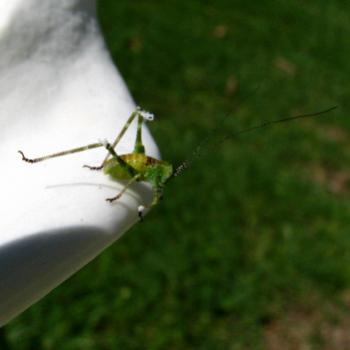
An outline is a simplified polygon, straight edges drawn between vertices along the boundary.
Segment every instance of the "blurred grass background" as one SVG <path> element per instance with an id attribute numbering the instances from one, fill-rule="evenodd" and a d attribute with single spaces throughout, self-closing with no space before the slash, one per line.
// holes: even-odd
<path id="1" fill-rule="evenodd" d="M 350 70 L 350 3 L 343 0 L 282 1 L 210 0 L 127 1 L 99 0 L 99 15 L 108 46 L 137 103 L 156 114 L 157 118 L 150 126 L 165 159 L 180 164 L 213 129 L 220 127 L 213 139 L 218 140 L 226 133 L 267 120 L 299 113 L 317 111 L 339 103 L 340 108 L 329 115 L 282 125 L 233 138 L 217 146 L 167 187 L 164 201 L 141 223 L 81 271 L 4 328 L 1 349 L 29 350 L 46 349 L 74 350 L 135 349 L 350 349 L 350 203 L 348 199 L 350 174 L 349 106 Z M 222 118 L 239 104 L 239 108 L 222 123 Z"/>

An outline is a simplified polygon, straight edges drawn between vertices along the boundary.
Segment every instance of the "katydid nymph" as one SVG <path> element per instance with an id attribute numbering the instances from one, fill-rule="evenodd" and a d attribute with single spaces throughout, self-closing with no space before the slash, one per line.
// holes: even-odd
<path id="1" fill-rule="evenodd" d="M 95 166 L 83 165 L 90 170 L 102 170 L 115 181 L 119 181 L 126 180 L 127 182 L 122 189 L 117 195 L 105 200 L 111 203 L 119 199 L 133 183 L 141 181 L 147 182 L 151 184 L 153 191 L 153 197 L 152 202 L 148 205 L 140 205 L 138 208 L 138 216 L 142 221 L 144 210 L 155 206 L 162 197 L 164 187 L 168 181 L 177 176 L 193 162 L 193 160 L 201 155 L 201 147 L 209 141 L 208 137 L 201 143 L 196 148 L 189 158 L 174 168 L 171 163 L 151 157 L 146 155 L 144 146 L 142 142 L 142 126 L 145 121 L 153 120 L 153 114 L 137 108 L 131 115 L 120 132 L 117 136 L 113 143 L 102 141 L 36 158 L 27 158 L 22 151 L 18 151 L 21 155 L 23 161 L 30 163 L 35 163 L 50 159 L 101 147 L 105 147 L 108 153 L 100 166 Z M 293 116 L 264 122 L 258 125 L 252 126 L 224 136 L 220 141 L 237 136 L 241 134 L 280 123 L 308 117 L 312 117 L 327 113 L 338 107 L 336 106 L 318 112 Z M 116 153 L 115 148 L 133 121 L 137 117 L 137 129 L 133 152 L 120 155 Z"/>
<path id="2" fill-rule="evenodd" d="M 119 199 L 134 182 L 144 181 L 150 183 L 153 190 L 153 197 L 152 202 L 148 205 L 140 205 L 138 208 L 138 214 L 141 221 L 143 218 L 143 213 L 146 208 L 150 208 L 156 205 L 162 197 L 164 185 L 170 179 L 173 174 L 173 166 L 168 162 L 145 155 L 145 148 L 142 141 L 142 125 L 145 120 L 151 121 L 155 117 L 150 113 L 142 110 L 138 107 L 130 116 L 122 129 L 112 144 L 107 141 L 102 141 L 44 156 L 31 159 L 26 157 L 22 151 L 18 151 L 22 156 L 22 160 L 29 163 L 36 163 L 53 158 L 67 155 L 101 147 L 105 147 L 108 153 L 100 166 L 94 166 L 84 165 L 84 167 L 93 170 L 102 170 L 115 181 L 119 181 L 126 180 L 127 182 L 120 192 L 116 196 L 109 198 L 105 200 L 111 203 Z M 118 155 L 115 150 L 115 148 L 131 124 L 137 117 L 137 129 L 133 152 L 128 154 Z"/>

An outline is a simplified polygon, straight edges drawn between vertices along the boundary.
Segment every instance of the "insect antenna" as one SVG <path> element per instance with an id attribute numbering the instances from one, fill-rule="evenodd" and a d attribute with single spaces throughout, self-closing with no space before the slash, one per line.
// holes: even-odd
<path id="1" fill-rule="evenodd" d="M 235 111 L 239 109 L 242 104 L 257 92 L 260 88 L 262 84 L 259 84 L 250 92 L 241 97 L 240 99 L 232 111 L 224 116 L 219 123 L 217 127 L 216 127 L 210 132 L 207 135 L 196 147 L 190 156 L 178 166 L 175 169 L 172 175 L 168 180 L 168 181 L 173 178 L 179 175 L 182 171 L 190 166 L 194 160 L 199 158 L 202 154 L 202 150 L 209 142 L 213 137 L 213 136 L 217 134 L 222 125 Z"/>
<path id="2" fill-rule="evenodd" d="M 326 109 L 316 112 L 296 115 L 277 119 L 273 120 L 269 120 L 253 126 L 226 135 L 217 142 L 211 145 L 211 148 L 217 146 L 221 143 L 230 138 L 233 138 L 245 133 L 247 133 L 263 128 L 273 126 L 274 124 L 278 124 L 295 120 L 318 116 L 323 115 L 330 112 L 334 110 L 339 107 L 336 105 Z M 189 157 L 178 166 L 175 169 L 171 178 L 177 177 L 186 169 L 191 166 L 194 161 L 199 158 L 203 155 L 203 150 L 208 149 L 208 147 L 204 148 L 207 145 L 211 138 L 213 133 L 217 131 L 218 127 L 204 139 L 199 144 Z M 228 116 L 226 116 L 220 124 L 225 120 Z"/>

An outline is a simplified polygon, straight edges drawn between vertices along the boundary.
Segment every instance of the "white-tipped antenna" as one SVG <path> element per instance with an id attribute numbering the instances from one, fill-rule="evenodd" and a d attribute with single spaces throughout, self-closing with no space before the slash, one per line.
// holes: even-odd
<path id="1" fill-rule="evenodd" d="M 292 121 L 298 119 L 320 116 L 332 111 L 339 107 L 336 105 L 321 111 L 312 113 L 302 114 L 294 116 L 277 119 L 263 122 L 257 125 L 243 129 L 225 136 L 216 143 L 211 146 L 216 146 L 221 143 L 230 138 L 233 138 L 245 133 L 247 133 L 259 129 L 271 126 L 275 124 Z M 175 168 L 173 175 L 171 178 L 179 176 L 180 174 L 192 164 L 194 160 L 198 159 L 203 154 L 202 149 L 203 151 L 203 146 L 207 145 L 211 138 L 207 137 L 204 143 L 202 142 L 197 146 L 195 150 L 188 159 L 187 159 Z"/>

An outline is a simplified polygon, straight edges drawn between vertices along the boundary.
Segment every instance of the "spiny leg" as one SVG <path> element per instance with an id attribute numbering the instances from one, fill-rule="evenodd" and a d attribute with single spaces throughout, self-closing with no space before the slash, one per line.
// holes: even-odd
<path id="1" fill-rule="evenodd" d="M 36 158 L 27 158 L 21 150 L 17 151 L 22 155 L 22 160 L 29 163 L 35 163 L 50 159 L 52 158 L 59 157 L 75 153 L 81 152 L 92 149 L 100 147 L 102 147 L 105 145 L 102 143 L 94 143 L 88 145 L 59 152 L 40 157 Z"/>
<path id="2" fill-rule="evenodd" d="M 112 148 L 114 149 L 117 145 L 135 118 L 139 113 L 139 109 L 138 109 L 132 113 L 128 119 L 120 132 L 117 136 L 113 143 L 111 145 Z M 101 169 L 105 163 L 108 159 L 110 155 L 108 153 L 101 165 Z"/>
<path id="3" fill-rule="evenodd" d="M 139 174 L 139 172 L 134 168 L 122 159 L 115 151 L 111 144 L 107 143 L 106 142 L 105 147 L 109 152 L 112 156 L 127 173 L 132 177 L 133 177 Z"/>
<path id="4" fill-rule="evenodd" d="M 153 120 L 154 116 L 150 113 L 142 110 L 138 107 L 131 115 L 114 141 L 111 145 L 111 148 L 114 149 L 117 145 L 137 115 L 138 119 L 137 132 L 134 148 L 134 153 L 140 153 L 144 154 L 145 150 L 144 146 L 142 142 L 142 124 L 145 119 L 149 120 Z M 101 170 L 106 162 L 110 156 L 108 153 L 100 166 L 93 166 L 85 165 L 83 166 L 92 170 Z"/>
<path id="5" fill-rule="evenodd" d="M 131 185 L 135 182 L 140 178 L 141 174 L 138 174 L 128 181 L 128 182 L 120 192 L 114 197 L 110 198 L 106 198 L 106 201 L 109 201 L 111 203 L 119 199 Z"/>
<path id="6" fill-rule="evenodd" d="M 111 148 L 115 148 L 133 121 L 138 114 L 139 116 L 139 109 L 136 109 L 130 116 L 128 119 L 120 132 L 117 136 L 113 143 L 111 144 Z M 86 165 L 82 166 L 91 170 L 102 170 L 103 167 L 106 162 L 110 156 L 110 153 L 108 153 L 101 164 L 102 165 L 96 166 L 92 166 Z"/>

